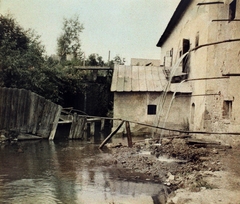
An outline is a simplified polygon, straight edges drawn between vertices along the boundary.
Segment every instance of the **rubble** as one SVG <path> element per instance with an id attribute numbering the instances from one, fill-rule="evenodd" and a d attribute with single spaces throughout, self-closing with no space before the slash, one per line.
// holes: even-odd
<path id="1" fill-rule="evenodd" d="M 215 187 L 205 182 L 205 171 L 212 172 L 223 170 L 224 168 L 219 159 L 224 152 L 227 151 L 228 147 L 216 149 L 216 147 L 212 148 L 202 147 L 187 144 L 186 139 L 178 138 L 163 138 L 160 145 L 158 140 L 147 139 L 147 140 L 135 143 L 132 148 L 121 145 L 108 145 L 116 148 L 112 148 L 112 161 L 110 162 L 115 168 L 122 169 L 125 173 L 124 177 L 134 178 L 138 180 L 164 183 L 169 188 L 171 193 L 180 188 L 188 189 L 192 192 L 198 192 L 202 190 Z M 138 173 L 138 176 L 132 176 Z"/>

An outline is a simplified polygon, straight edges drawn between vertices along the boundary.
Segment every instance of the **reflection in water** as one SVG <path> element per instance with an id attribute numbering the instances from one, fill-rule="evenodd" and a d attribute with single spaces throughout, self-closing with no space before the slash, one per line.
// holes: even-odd
<path id="1" fill-rule="evenodd" d="M 42 203 L 46 204 L 59 203 L 70 204 L 79 203 L 115 203 L 153 203 L 154 197 L 163 188 L 160 184 L 125 181 L 119 178 L 117 174 L 113 171 L 109 171 L 109 168 L 97 165 L 96 161 L 102 157 L 107 157 L 109 153 L 98 150 L 98 145 L 80 141 L 58 141 L 54 142 L 44 141 L 31 141 L 13 144 L 9 144 L 4 146 L 0 146 L 0 203 Z"/>

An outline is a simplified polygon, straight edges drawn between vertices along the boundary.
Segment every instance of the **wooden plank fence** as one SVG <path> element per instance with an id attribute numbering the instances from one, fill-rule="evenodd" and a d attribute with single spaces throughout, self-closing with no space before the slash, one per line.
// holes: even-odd
<path id="1" fill-rule="evenodd" d="M 73 117 L 72 123 L 69 135 L 69 139 L 83 139 L 85 125 L 87 120 L 87 118 L 85 117 L 80 116 L 75 113 L 74 112 Z"/>
<path id="2" fill-rule="evenodd" d="M 43 138 L 49 138 L 50 136 L 53 138 L 56 130 L 62 107 L 30 91 L 22 89 L 10 88 L 0 88 L 0 130 L 13 130 L 25 134 L 30 134 L 39 136 Z"/>

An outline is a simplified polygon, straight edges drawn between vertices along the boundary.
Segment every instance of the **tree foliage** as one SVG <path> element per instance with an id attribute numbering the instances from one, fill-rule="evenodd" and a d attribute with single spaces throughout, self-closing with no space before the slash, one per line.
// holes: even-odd
<path id="1" fill-rule="evenodd" d="M 104 66 L 105 64 L 102 58 L 102 56 L 97 55 L 99 54 L 93 53 L 92 55 L 91 53 L 86 61 L 86 66 Z"/>
<path id="2" fill-rule="evenodd" d="M 74 59 L 79 59 L 82 55 L 81 49 L 80 34 L 83 30 L 84 28 L 82 24 L 80 22 L 78 17 L 76 16 L 68 19 L 64 18 L 63 21 L 63 29 L 62 27 L 63 32 L 57 40 L 58 49 L 57 50 L 58 56 L 60 57 L 61 61 L 66 61 L 67 57 L 67 55 L 72 55 Z"/>
<path id="3" fill-rule="evenodd" d="M 104 72 L 99 72 L 97 79 L 93 77 L 93 72 L 84 70 L 78 70 L 73 67 L 77 64 L 79 59 L 65 60 L 65 63 L 59 63 L 59 61 L 51 57 L 44 56 L 44 47 L 41 43 L 38 36 L 31 30 L 25 30 L 10 16 L 6 16 L 0 15 L 0 86 L 14 88 L 23 88 L 34 92 L 50 100 L 63 106 L 73 106 L 77 109 L 84 109 L 80 106 L 85 103 L 84 97 L 87 93 L 88 98 L 87 105 L 89 114 L 98 115 L 105 115 L 110 106 L 108 105 L 112 99 L 112 94 L 110 93 L 111 73 Z M 78 57 L 80 53 L 80 42 L 79 37 L 74 34 L 66 34 L 75 40 L 69 41 L 63 46 L 68 45 L 64 53 L 69 54 L 76 54 Z M 100 66 L 104 65 L 102 57 L 96 54 L 91 54 L 88 59 L 87 62 L 89 66 Z M 71 29 L 71 26 L 75 27 L 79 31 L 83 29 L 81 24 L 78 23 L 78 19 L 73 20 L 66 20 L 65 24 L 66 30 Z"/>

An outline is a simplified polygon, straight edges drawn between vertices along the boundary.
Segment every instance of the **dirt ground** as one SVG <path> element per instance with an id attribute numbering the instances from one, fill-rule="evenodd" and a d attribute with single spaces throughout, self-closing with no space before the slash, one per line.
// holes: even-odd
<path id="1" fill-rule="evenodd" d="M 107 146 L 112 149 L 112 157 L 100 161 L 108 167 L 110 163 L 112 168 L 116 168 L 121 171 L 124 178 L 141 181 L 163 183 L 166 187 L 164 194 L 158 196 L 156 203 L 161 204 L 216 204 L 220 203 L 225 204 L 240 204 L 240 146 L 231 147 L 213 143 L 189 142 L 189 139 L 182 139 L 176 138 L 172 139 L 164 138 L 159 144 L 158 140 L 145 139 L 144 141 L 135 142 L 133 147 L 129 148 L 120 144 L 108 144 Z"/>

